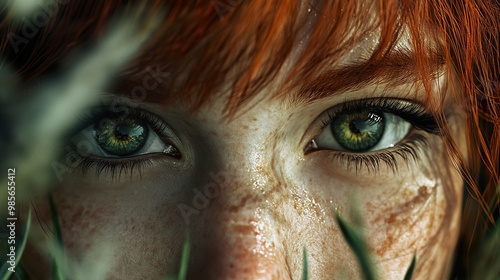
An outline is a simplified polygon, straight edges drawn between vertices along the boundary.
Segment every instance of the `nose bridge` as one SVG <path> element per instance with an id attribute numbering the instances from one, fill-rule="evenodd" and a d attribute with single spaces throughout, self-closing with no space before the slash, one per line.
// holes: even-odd
<path id="1" fill-rule="evenodd" d="M 226 217 L 230 220 L 247 217 L 252 224 L 257 220 L 266 220 L 270 223 L 279 217 L 276 207 L 284 188 L 283 180 L 278 169 L 279 165 L 275 165 L 277 151 L 273 149 L 274 145 L 269 145 L 270 139 L 275 132 L 267 132 L 263 130 L 257 133 L 240 134 L 236 136 L 229 128 L 226 133 L 234 137 L 222 137 L 225 141 L 217 141 L 223 145 L 216 150 L 219 154 L 213 158 L 218 158 L 217 169 L 209 172 L 208 177 L 209 182 L 204 186 L 204 192 L 208 193 L 217 186 L 218 190 L 217 197 L 213 199 L 212 208 L 217 217 Z M 216 190 L 211 192 L 215 194 Z"/>
<path id="2" fill-rule="evenodd" d="M 287 279 L 289 272 L 286 264 L 283 233 L 284 229 L 282 214 L 277 206 L 279 199 L 279 185 L 280 179 L 272 163 L 274 159 L 274 151 L 270 151 L 272 146 L 267 144 L 270 134 L 262 131 L 248 135 L 241 134 L 235 135 L 229 126 L 210 135 L 219 139 L 211 140 L 213 146 L 210 153 L 217 153 L 208 156 L 218 162 L 212 164 L 213 169 L 209 171 L 204 185 L 198 187 L 199 191 L 209 200 L 202 212 L 194 221 L 192 228 L 196 233 L 200 247 L 199 262 L 205 264 L 199 269 L 199 273 L 211 276 L 208 278 L 221 279 Z"/>
<path id="3" fill-rule="evenodd" d="M 269 192 L 274 185 L 279 181 L 279 165 L 274 164 L 277 160 L 279 151 L 273 140 L 278 132 L 276 127 L 276 122 L 271 120 L 272 116 L 263 116 L 269 121 L 260 121 L 254 118 L 250 120 L 243 118 L 238 118 L 229 122 L 221 124 L 217 118 L 208 122 L 206 126 L 212 128 L 204 132 L 204 145 L 205 149 L 203 157 L 204 161 L 198 164 L 204 165 L 209 164 L 203 169 L 208 171 L 207 177 L 208 183 L 217 183 L 225 196 L 237 196 L 242 194 L 260 196 Z"/>

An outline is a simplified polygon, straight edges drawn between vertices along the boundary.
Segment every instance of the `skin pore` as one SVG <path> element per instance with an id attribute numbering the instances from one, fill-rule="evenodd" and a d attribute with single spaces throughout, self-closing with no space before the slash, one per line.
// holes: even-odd
<path id="1" fill-rule="evenodd" d="M 302 251 L 305 245 L 308 253 L 310 279 L 361 278 L 358 264 L 336 224 L 335 213 L 339 213 L 351 221 L 353 211 L 358 210 L 363 218 L 369 245 L 381 279 L 402 279 L 415 252 L 418 259 L 414 279 L 443 279 L 449 271 L 458 235 L 463 184 L 461 176 L 452 165 L 440 136 L 414 128 L 391 148 L 368 152 L 373 156 L 393 151 L 392 165 L 381 160 L 374 164 L 357 161 L 332 148 L 320 147 L 311 150 L 307 148 L 326 129 L 323 123 L 329 109 L 354 100 L 377 99 L 404 100 L 412 104 L 425 104 L 425 91 L 419 84 L 389 85 L 385 81 L 335 93 L 316 101 L 297 104 L 281 98 L 269 98 L 281 81 L 276 80 L 261 91 L 251 105 L 243 108 L 228 121 L 223 114 L 227 99 L 223 91 L 192 114 L 183 102 L 168 105 L 144 101 L 136 103 L 124 98 L 120 100 L 157 116 L 168 125 L 168 142 L 180 152 L 180 158 L 157 152 L 136 157 L 147 160 L 146 164 L 110 169 L 91 165 L 86 168 L 76 168 L 55 187 L 54 196 L 62 225 L 65 249 L 70 261 L 94 271 L 100 266 L 107 279 L 139 278 L 156 279 L 178 272 L 183 242 L 188 231 L 192 246 L 187 278 L 195 279 L 300 279 L 302 271 Z M 462 115 L 448 97 L 443 102 L 455 141 L 461 146 L 465 142 Z M 42 197 L 34 202 L 39 220 L 51 221 L 46 198 Z M 40 265 L 35 254 L 27 254 L 27 267 L 37 276 L 51 265 Z M 447 93 L 443 85 L 454 79 L 444 74 L 436 82 L 433 94 L 437 97 Z M 414 147 L 415 155 L 400 156 L 394 153 L 404 142 Z M 41 233 L 45 223 L 34 223 Z M 350 56 L 362 56 L 356 50 Z M 159 136 L 163 131 L 154 131 Z"/>

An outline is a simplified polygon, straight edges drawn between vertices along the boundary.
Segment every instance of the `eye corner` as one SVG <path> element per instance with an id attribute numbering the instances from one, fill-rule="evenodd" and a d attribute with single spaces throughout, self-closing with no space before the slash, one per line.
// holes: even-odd
<path id="1" fill-rule="evenodd" d="M 313 139 L 308 142 L 303 150 L 305 156 L 313 152 L 318 150 L 318 147 L 314 139 Z"/>

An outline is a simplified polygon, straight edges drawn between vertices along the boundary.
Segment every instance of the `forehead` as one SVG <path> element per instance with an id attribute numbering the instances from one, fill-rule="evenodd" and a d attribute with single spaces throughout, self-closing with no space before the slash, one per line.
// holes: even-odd
<path id="1" fill-rule="evenodd" d="M 284 97 L 294 102 L 308 102 L 338 92 L 386 79 L 395 84 L 407 82 L 416 78 L 416 55 L 413 49 L 410 34 L 399 18 L 396 6 L 385 6 L 383 11 L 377 9 L 375 5 L 362 1 L 337 1 L 333 3 L 283 2 L 265 4 L 257 0 L 251 3 L 243 3 L 223 15 L 200 16 L 193 17 L 185 14 L 181 16 L 166 13 L 168 21 L 176 24 L 161 26 L 148 47 L 143 51 L 126 72 L 122 79 L 120 91 L 127 92 L 129 87 L 142 80 L 146 69 L 154 68 L 168 77 L 155 92 L 149 94 L 149 101 L 159 103 L 169 103 L 173 100 L 181 100 L 194 109 L 210 101 L 225 99 L 227 103 L 225 110 L 232 112 L 262 93 L 262 88 L 272 86 L 273 90 L 265 92 L 272 97 Z M 426 60 L 436 65 L 442 64 L 442 57 L 435 45 L 426 50 Z M 298 96 L 288 96 L 292 89 L 300 88 Z"/>

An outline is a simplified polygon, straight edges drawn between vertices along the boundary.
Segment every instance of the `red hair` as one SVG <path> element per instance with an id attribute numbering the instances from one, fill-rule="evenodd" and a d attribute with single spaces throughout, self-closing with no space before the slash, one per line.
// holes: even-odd
<path id="1" fill-rule="evenodd" d="M 459 83 L 454 93 L 467 110 L 468 157 L 465 163 L 451 138 L 444 119 L 440 120 L 453 162 L 463 173 L 467 189 L 463 212 L 461 249 L 467 250 L 495 222 L 499 209 L 499 152 L 500 148 L 499 51 L 500 3 L 495 0 L 470 0 L 416 1 L 410 0 L 351 1 L 347 0 L 319 1 L 303 4 L 298 1 L 243 1 L 227 0 L 205 1 L 139 1 L 135 3 L 117 0 L 74 2 L 59 5 L 60 11 L 44 25 L 32 40 L 16 45 L 17 53 L 12 46 L 12 34 L 21 34 L 24 23 L 12 17 L 8 9 L 1 10 L 6 16 L 0 23 L 0 47 L 3 57 L 15 67 L 17 76 L 23 81 L 29 81 L 48 71 L 59 68 L 61 59 L 76 46 L 97 40 L 101 37 L 111 15 L 118 11 L 140 10 L 144 20 L 164 12 L 162 22 L 141 52 L 128 65 L 124 72 L 128 74 L 141 71 L 148 65 L 161 65 L 165 71 L 172 73 L 171 82 L 156 102 L 166 102 L 172 98 L 188 101 L 194 111 L 230 85 L 226 111 L 228 117 L 253 99 L 260 90 L 278 77 L 298 44 L 303 45 L 298 59 L 286 71 L 285 82 L 273 97 L 286 97 L 291 88 L 299 88 L 300 96 L 293 97 L 304 102 L 327 95 L 327 90 L 350 89 L 363 85 L 352 81 L 353 73 L 346 72 L 338 73 L 335 80 L 324 78 L 322 84 L 314 81 L 318 78 L 371 32 L 379 32 L 379 42 L 363 62 L 355 66 L 355 73 L 365 73 L 357 78 L 368 82 L 382 75 L 395 78 L 389 82 L 396 84 L 411 78 L 422 80 L 430 97 L 430 81 L 440 66 L 445 65 L 446 71 L 456 74 Z M 395 75 L 386 64 L 387 57 L 392 56 L 395 64 L 400 60 L 411 61 L 394 48 L 404 31 L 409 31 L 414 52 L 407 75 Z M 123 81 L 116 87 L 125 89 L 128 85 Z"/>

